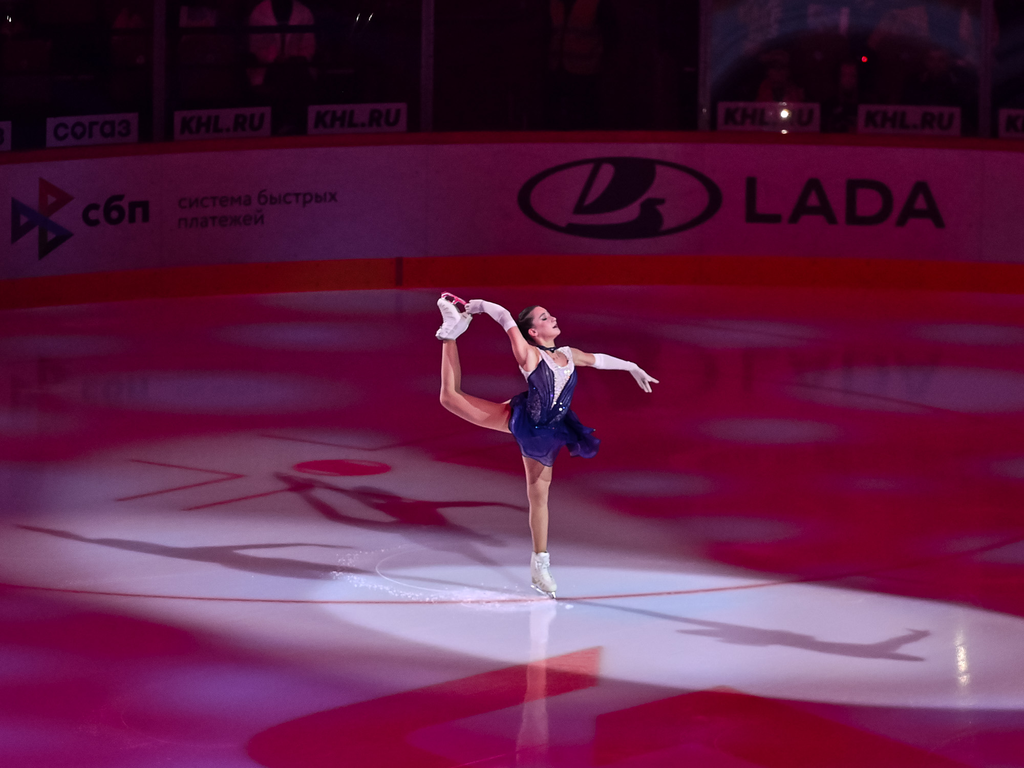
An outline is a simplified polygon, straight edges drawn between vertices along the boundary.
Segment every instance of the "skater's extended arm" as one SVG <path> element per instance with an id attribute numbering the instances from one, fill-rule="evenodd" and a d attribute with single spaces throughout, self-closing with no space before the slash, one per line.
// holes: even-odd
<path id="1" fill-rule="evenodd" d="M 572 348 L 573 359 L 575 366 L 592 367 L 601 370 L 624 370 L 629 372 L 644 391 L 648 393 L 652 392 L 651 383 L 661 383 L 632 362 L 623 360 L 612 356 L 599 353 L 592 354 L 584 352 L 578 349 Z"/>
<path id="2" fill-rule="evenodd" d="M 514 355 L 520 367 L 529 372 L 535 369 L 540 360 L 540 356 L 536 348 L 529 344 L 524 338 L 510 312 L 499 304 L 482 300 L 477 299 L 467 302 L 466 309 L 471 314 L 485 313 L 501 325 L 508 335 Z"/>

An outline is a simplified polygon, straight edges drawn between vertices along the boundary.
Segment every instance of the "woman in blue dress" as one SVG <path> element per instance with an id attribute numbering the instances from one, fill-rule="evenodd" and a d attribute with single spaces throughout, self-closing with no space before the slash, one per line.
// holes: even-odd
<path id="1" fill-rule="evenodd" d="M 560 332 L 556 318 L 540 305 L 523 309 L 516 321 L 504 307 L 484 300 L 464 301 L 449 293 L 444 293 L 437 303 L 444 321 L 435 336 L 443 342 L 440 399 L 445 408 L 473 424 L 513 435 L 520 447 L 526 472 L 533 551 L 531 559 L 531 581 L 534 588 L 550 597 L 555 597 L 556 583 L 550 573 L 550 558 L 547 550 L 548 498 L 554 459 L 562 446 L 567 446 L 570 454 L 590 458 L 596 455 L 600 441 L 592 436 L 593 430 L 582 425 L 569 406 L 576 383 L 576 366 L 629 371 L 645 392 L 651 393 L 651 383 L 659 383 L 635 364 L 604 354 L 592 354 L 566 346 L 556 347 L 554 343 Z M 465 394 L 461 388 L 461 370 L 456 342 L 476 314 L 486 314 L 500 324 L 509 337 L 514 355 L 527 382 L 528 389 L 505 403 L 497 403 Z"/>

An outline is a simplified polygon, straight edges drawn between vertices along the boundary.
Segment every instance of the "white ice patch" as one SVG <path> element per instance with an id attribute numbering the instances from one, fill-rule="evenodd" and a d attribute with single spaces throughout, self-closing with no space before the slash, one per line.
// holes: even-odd
<path id="1" fill-rule="evenodd" d="M 1024 410 L 1024 374 L 993 369 L 916 366 L 888 366 L 884 367 L 855 367 L 808 372 L 800 378 L 804 386 L 788 388 L 793 397 L 842 406 L 883 411 L 914 409 L 926 407 L 969 413 L 998 413 Z"/>
<path id="2" fill-rule="evenodd" d="M 825 423 L 802 420 L 762 418 L 736 418 L 703 422 L 699 428 L 702 433 L 718 439 L 732 442 L 761 445 L 783 445 L 833 442 L 839 439 L 840 431 L 837 426 Z"/>
<path id="3" fill-rule="evenodd" d="M 823 335 L 820 328 L 789 323 L 766 321 L 729 320 L 704 320 L 690 324 L 663 327 L 662 335 L 667 338 L 713 349 L 780 348 L 801 347 L 820 340 Z"/>
<path id="4" fill-rule="evenodd" d="M 630 472 L 598 472 L 589 483 L 596 489 L 613 494 L 630 497 L 661 498 L 684 497 L 706 495 L 715 491 L 717 484 L 714 480 L 702 476 L 677 473 L 644 471 Z"/>
<path id="5" fill-rule="evenodd" d="M 31 359 L 35 358 L 56 359 L 68 359 L 110 355 L 123 352 L 127 345 L 119 339 L 105 336 L 73 335 L 22 335 L 0 338 L 0 357 L 8 359 Z"/>
<path id="6" fill-rule="evenodd" d="M 912 335 L 925 340 L 943 343 L 971 346 L 1001 346 L 1024 345 L 1024 329 L 1015 327 L 980 324 L 960 323 L 962 324 L 933 324 L 916 326 L 912 331 Z"/>
<path id="7" fill-rule="evenodd" d="M 132 410 L 159 411 L 200 414 L 233 414 L 299 412 L 349 404 L 357 397 L 353 388 L 344 384 L 281 374 L 215 371 L 208 372 L 138 371 L 132 373 L 84 379 L 82 387 L 83 398 L 108 406 Z"/>
<path id="8" fill-rule="evenodd" d="M 798 526 L 785 522 L 753 517 L 729 516 L 691 516 L 679 518 L 677 522 L 682 531 L 681 538 L 694 539 L 719 543 L 756 543 L 761 544 L 782 541 L 799 535 L 801 530 Z"/>
<path id="9" fill-rule="evenodd" d="M 1024 479 L 1024 458 L 1016 458 L 1003 460 L 992 463 L 990 471 L 999 476 L 1016 479 Z"/>
<path id="10" fill-rule="evenodd" d="M 216 336 L 226 342 L 265 349 L 305 351 L 364 351 L 392 347 L 403 340 L 405 336 L 401 327 L 391 323 L 342 322 L 330 323 L 290 322 L 286 323 L 263 323 L 228 327 L 217 331 Z"/>
<path id="11" fill-rule="evenodd" d="M 544 649 L 548 657 L 601 646 L 601 676 L 684 690 L 702 690 L 725 685 L 757 696 L 852 705 L 897 707 L 1019 709 L 1024 681 L 1024 657 L 1017 650 L 1024 641 L 1024 619 L 938 602 L 804 584 L 759 585 L 753 580 L 720 575 L 656 572 L 609 567 L 555 566 L 551 569 L 559 584 L 556 616 L 545 630 Z M 409 581 L 453 582 L 452 601 L 426 600 L 423 605 L 397 610 L 354 604 L 325 606 L 340 619 L 414 642 L 507 663 L 524 663 L 537 641 L 531 637 L 530 615 L 542 604 L 535 601 L 501 603 L 496 593 L 490 602 L 458 601 L 468 587 L 486 577 L 479 566 L 427 566 L 392 570 L 391 575 Z M 970 677 L 964 683 L 955 649 L 963 646 L 970 661 Z"/>
<path id="12" fill-rule="evenodd" d="M 328 291 L 276 294 L 272 294 L 256 297 L 255 301 L 262 306 L 288 309 L 310 313 L 344 314 L 394 317 L 396 313 L 401 312 L 404 308 L 421 305 L 425 308 L 437 300 L 439 294 L 426 294 L 389 290 L 362 290 L 358 291 Z"/>

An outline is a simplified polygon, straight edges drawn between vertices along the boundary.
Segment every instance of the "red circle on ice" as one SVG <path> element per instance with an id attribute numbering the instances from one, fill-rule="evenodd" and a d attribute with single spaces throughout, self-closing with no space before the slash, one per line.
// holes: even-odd
<path id="1" fill-rule="evenodd" d="M 300 463 L 294 466 L 294 470 L 309 474 L 335 476 L 362 476 L 382 474 L 390 471 L 391 467 L 384 463 L 362 460 L 320 460 Z"/>

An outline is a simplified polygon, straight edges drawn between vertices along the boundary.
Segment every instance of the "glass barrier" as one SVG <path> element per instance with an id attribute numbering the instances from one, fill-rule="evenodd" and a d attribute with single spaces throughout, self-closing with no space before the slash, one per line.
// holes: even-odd
<path id="1" fill-rule="evenodd" d="M 994 113 L 993 118 L 997 136 L 1004 138 L 1024 138 L 1024 4 L 1016 0 L 997 0 L 995 4 L 995 35 L 992 102 Z"/>
<path id="2" fill-rule="evenodd" d="M 1024 3 L 1015 0 L 486 0 L 0 0 L 0 150 L 229 135 L 292 135 L 373 131 L 606 130 L 723 130 L 1024 137 Z"/>
<path id="3" fill-rule="evenodd" d="M 344 106 L 373 103 L 406 105 L 405 126 L 418 126 L 420 82 L 421 1 L 413 0 L 263 0 L 256 2 L 171 2 L 168 8 L 168 112 L 249 107 L 270 107 L 272 135 L 307 134 L 311 106 L 337 107 L 319 120 L 320 132 L 358 130 Z M 181 125 L 172 125 L 174 135 L 181 134 Z"/>
<path id="4" fill-rule="evenodd" d="M 13 147 L 17 149 L 47 146 L 47 119 L 91 115 L 127 113 L 138 114 L 134 135 L 151 133 L 153 22 L 151 0 L 125 0 L 116 3 L 99 0 L 36 0 L 32 2 L 8 2 L 0 5 L 0 120 L 16 122 L 17 130 L 13 131 Z"/>
<path id="5" fill-rule="evenodd" d="M 469 0 L 436 0 L 435 126 L 436 130 L 629 129 L 664 129 L 695 130 L 697 126 L 698 50 L 700 27 L 700 0 L 489 0 L 486 4 Z"/>
<path id="6" fill-rule="evenodd" d="M 821 0 L 812 3 L 789 0 L 712 0 L 710 76 L 712 103 L 744 103 L 752 110 L 755 103 L 818 105 L 822 132 L 843 132 L 976 135 L 978 131 L 979 70 L 981 43 L 981 0 Z M 717 108 L 712 111 L 719 129 L 756 129 L 760 114 L 724 113 Z M 779 130 L 779 126 L 769 121 L 762 129 Z"/>

